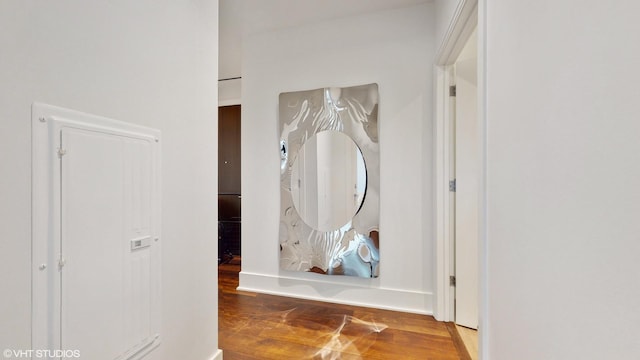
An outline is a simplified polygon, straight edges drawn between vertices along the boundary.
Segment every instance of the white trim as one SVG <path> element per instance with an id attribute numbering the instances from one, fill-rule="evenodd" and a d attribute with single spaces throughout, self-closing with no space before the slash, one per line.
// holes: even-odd
<path id="1" fill-rule="evenodd" d="M 435 66 L 436 83 L 435 122 L 435 143 L 436 209 L 436 291 L 434 317 L 441 321 L 453 321 L 455 314 L 455 289 L 449 285 L 449 276 L 453 274 L 453 236 L 451 230 L 452 225 L 451 210 L 454 205 L 449 193 L 448 184 L 452 174 L 450 149 L 451 139 L 451 111 L 452 103 L 448 94 L 449 85 L 453 84 L 453 76 L 451 66 L 457 58 L 477 23 L 478 0 L 460 0 L 436 57 Z"/>
<path id="2" fill-rule="evenodd" d="M 433 309 L 433 294 L 424 292 L 385 288 L 374 288 L 349 284 L 338 284 L 334 282 L 298 278 L 283 276 L 277 276 L 253 273 L 240 272 L 240 285 L 237 290 L 318 301 L 382 309 L 428 315 L 433 313 L 424 309 Z"/>
<path id="3" fill-rule="evenodd" d="M 486 26 L 486 0 L 460 0 L 443 41 L 438 50 L 435 63 L 436 79 L 436 160 L 436 256 L 436 303 L 434 316 L 439 320 L 452 321 L 453 317 L 446 307 L 454 293 L 448 285 L 448 275 L 446 271 L 451 261 L 447 254 L 451 251 L 452 239 L 446 232 L 446 220 L 449 210 L 444 192 L 448 192 L 443 182 L 449 172 L 445 156 L 448 136 L 445 132 L 448 116 L 445 110 L 449 108 L 448 96 L 444 77 L 449 65 L 454 63 L 474 27 L 477 27 L 478 38 L 478 121 L 480 132 L 481 163 L 479 168 L 480 174 L 479 192 L 480 196 L 478 207 L 479 219 L 478 240 L 479 272 L 479 359 L 490 359 L 490 354 L 488 346 L 490 329 L 486 321 L 489 311 L 487 306 L 488 292 L 488 282 L 487 217 L 487 191 L 486 187 L 487 175 L 487 144 L 486 73 L 487 51 Z"/>
<path id="4" fill-rule="evenodd" d="M 449 284 L 449 276 L 453 274 L 453 255 L 451 230 L 452 224 L 451 210 L 453 205 L 451 199 L 448 183 L 451 178 L 451 161 L 452 157 L 450 143 L 452 127 L 451 121 L 451 103 L 448 92 L 453 80 L 452 66 L 444 66 L 435 68 L 436 76 L 436 119 L 434 139 L 436 146 L 435 152 L 436 200 L 436 293 L 434 311 L 434 317 L 441 321 L 454 321 L 454 290 Z"/>
<path id="5" fill-rule="evenodd" d="M 453 15 L 452 19 L 441 43 L 436 53 L 436 65 L 441 66 L 453 64 L 459 55 L 471 34 L 477 25 L 478 17 L 478 0 L 460 0 Z"/>
<path id="6" fill-rule="evenodd" d="M 55 166 L 55 144 L 51 128 L 47 123 L 47 111 L 39 104 L 33 104 L 32 109 L 32 235 L 32 248 L 31 265 L 32 287 L 31 322 L 32 320 L 31 345 L 33 349 L 60 349 L 60 337 L 59 326 L 53 326 L 60 323 L 60 312 L 53 309 L 60 309 L 60 297 L 51 297 L 60 286 L 60 277 L 56 276 L 58 259 L 54 249 L 60 249 L 60 212 L 55 200 L 59 198 L 59 167 Z"/>
<path id="7" fill-rule="evenodd" d="M 208 360 L 223 360 L 223 352 L 221 349 L 217 349 L 216 352 L 209 357 Z"/>
<path id="8" fill-rule="evenodd" d="M 487 187 L 488 137 L 487 98 L 488 94 L 487 71 L 488 56 L 487 51 L 487 34 L 486 25 L 487 21 L 486 0 L 480 0 L 478 8 L 477 32 L 478 40 L 478 70 L 477 74 L 478 94 L 478 119 L 478 127 L 480 134 L 480 155 L 481 163 L 479 167 L 479 195 L 478 210 L 479 215 L 478 228 L 478 254 L 479 271 L 478 275 L 479 299 L 478 355 L 481 360 L 490 359 L 489 339 L 491 333 L 488 320 L 489 314 L 488 300 L 489 296 L 489 285 L 490 281 L 488 267 L 489 262 L 488 237 L 488 191 Z"/>

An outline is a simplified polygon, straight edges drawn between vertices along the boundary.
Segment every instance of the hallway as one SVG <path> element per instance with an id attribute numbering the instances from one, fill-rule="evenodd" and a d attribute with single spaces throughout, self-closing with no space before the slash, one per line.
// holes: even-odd
<path id="1" fill-rule="evenodd" d="M 240 260 L 236 258 L 230 262 L 219 266 L 219 347 L 224 351 L 224 360 L 292 359 L 469 359 L 463 344 L 452 324 L 439 322 L 428 316 L 275 296 L 237 291 Z"/>

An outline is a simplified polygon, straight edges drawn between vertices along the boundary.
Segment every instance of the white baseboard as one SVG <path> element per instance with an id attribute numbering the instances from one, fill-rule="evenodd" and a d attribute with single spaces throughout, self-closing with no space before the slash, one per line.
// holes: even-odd
<path id="1" fill-rule="evenodd" d="M 305 279 L 282 276 L 275 276 L 253 273 L 241 272 L 238 290 L 282 296 L 351 305 L 429 315 L 433 315 L 433 293 L 411 291 L 399 289 L 380 288 L 349 284 L 344 284 L 314 279 Z"/>
<path id="2" fill-rule="evenodd" d="M 223 351 L 220 349 L 218 349 L 214 354 L 209 357 L 209 360 L 223 360 Z"/>

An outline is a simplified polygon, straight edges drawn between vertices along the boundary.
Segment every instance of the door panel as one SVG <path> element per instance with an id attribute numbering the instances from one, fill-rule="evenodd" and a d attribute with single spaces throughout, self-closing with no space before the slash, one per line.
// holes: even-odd
<path id="1" fill-rule="evenodd" d="M 218 256 L 219 260 L 228 259 L 229 254 L 241 255 L 241 105 L 218 107 L 218 205 L 219 236 Z"/>
<path id="2" fill-rule="evenodd" d="M 61 148 L 66 149 L 61 164 L 61 253 L 64 260 L 61 282 L 61 349 L 77 349 L 84 356 L 99 360 L 104 359 L 128 358 L 125 354 L 132 354 L 154 341 L 151 316 L 152 292 L 151 286 L 152 216 L 152 167 L 151 144 L 146 141 L 95 131 L 67 128 L 61 131 Z"/>
<path id="3" fill-rule="evenodd" d="M 219 176 L 218 183 L 218 192 L 222 194 L 241 194 L 241 105 L 229 106 L 219 107 L 218 114 L 218 172 Z"/>
<path id="4" fill-rule="evenodd" d="M 123 310 L 124 303 L 123 284 L 124 252 L 125 248 L 123 214 L 124 189 L 123 148 L 121 140 L 117 137 L 102 133 L 75 129 L 64 129 L 62 133 L 62 145 L 66 151 L 61 165 L 62 221 L 61 253 L 66 263 L 62 272 L 61 307 L 61 349 L 78 349 L 83 356 L 90 356 L 93 360 L 113 359 L 122 354 L 124 345 Z"/>
<path id="5" fill-rule="evenodd" d="M 456 123 L 455 127 L 456 145 L 455 155 L 456 187 L 455 249 L 456 285 L 456 301 L 455 320 L 457 324 L 471 328 L 476 329 L 478 324 L 478 217 L 479 177 L 479 151 L 477 117 L 477 57 L 475 53 L 475 36 L 472 35 L 467 46 L 463 51 L 455 66 L 456 76 Z"/>

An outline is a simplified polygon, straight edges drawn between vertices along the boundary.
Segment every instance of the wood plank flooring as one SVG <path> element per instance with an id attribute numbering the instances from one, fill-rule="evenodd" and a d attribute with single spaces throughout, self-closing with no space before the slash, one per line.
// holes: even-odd
<path id="1" fill-rule="evenodd" d="M 431 359 L 470 359 L 453 325 L 435 321 L 434 317 L 421 315 L 327 303 L 283 297 L 237 291 L 240 264 L 238 258 L 219 266 L 219 344 L 225 360 L 290 359 L 338 360 L 365 359 L 377 360 L 406 359 L 426 360 Z"/>
<path id="2" fill-rule="evenodd" d="M 471 360 L 479 360 L 478 345 L 478 331 L 476 330 L 456 325 L 456 329 L 466 348 L 470 356 Z"/>

